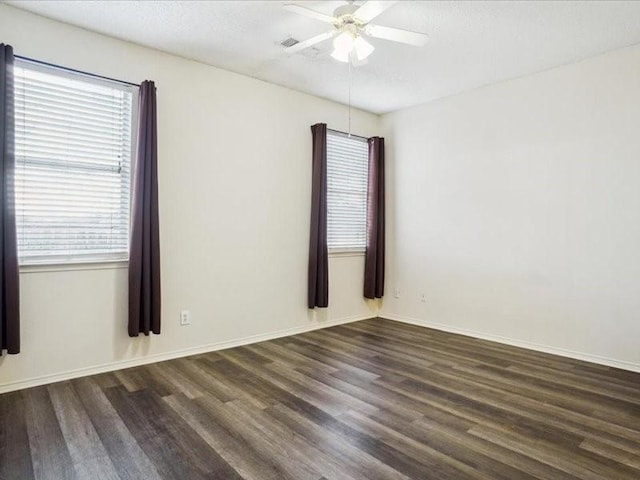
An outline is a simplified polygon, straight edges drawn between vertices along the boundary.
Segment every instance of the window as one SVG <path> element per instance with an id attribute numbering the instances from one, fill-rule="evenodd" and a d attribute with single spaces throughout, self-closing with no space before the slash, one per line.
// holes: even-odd
<path id="1" fill-rule="evenodd" d="M 334 251 L 363 251 L 366 243 L 366 211 L 368 176 L 368 144 L 365 138 L 356 137 L 333 131 L 327 131 L 327 167 L 328 247 Z"/>
<path id="2" fill-rule="evenodd" d="M 129 86 L 19 60 L 16 64 L 15 74 L 16 162 L 16 217 L 19 259 L 22 264 L 128 260 L 133 93 Z"/>

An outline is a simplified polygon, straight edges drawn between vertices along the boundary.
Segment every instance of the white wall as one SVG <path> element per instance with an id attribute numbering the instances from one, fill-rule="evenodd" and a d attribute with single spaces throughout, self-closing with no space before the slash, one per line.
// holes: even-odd
<path id="1" fill-rule="evenodd" d="M 129 339 L 126 332 L 126 268 L 64 271 L 22 271 L 21 276 L 22 354 L 0 358 L 0 391 L 84 372 L 99 365 L 109 369 L 128 361 L 150 360 L 259 336 L 289 332 L 377 314 L 377 305 L 362 299 L 363 257 L 342 257 L 330 259 L 330 308 L 313 316 L 306 307 L 306 285 L 310 198 L 311 136 L 309 126 L 322 121 L 337 129 L 346 129 L 347 112 L 344 106 L 267 83 L 55 22 L 0 4 L 0 41 L 13 45 L 16 54 L 130 81 L 154 80 L 158 86 L 159 120 L 159 173 L 163 298 L 163 334 L 149 338 Z M 378 134 L 378 116 L 354 111 L 354 132 L 368 136 Z M 191 309 L 193 325 L 179 327 L 179 310 Z"/>
<path id="2" fill-rule="evenodd" d="M 383 116 L 389 168 L 389 239 L 387 292 L 381 316 L 410 320 L 442 328 L 568 354 L 640 371 L 640 45 L 530 76 L 502 83 Z M 396 287 L 400 289 L 400 299 L 390 295 Z M 418 297 L 424 292 L 427 300 L 423 304 Z"/>

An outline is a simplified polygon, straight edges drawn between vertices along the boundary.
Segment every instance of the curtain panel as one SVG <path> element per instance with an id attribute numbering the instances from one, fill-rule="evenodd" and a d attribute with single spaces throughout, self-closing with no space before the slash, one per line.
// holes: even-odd
<path id="1" fill-rule="evenodd" d="M 368 140 L 369 151 L 368 156 L 368 180 L 366 239 L 364 285 L 364 297 L 371 299 L 383 297 L 384 289 L 385 259 L 385 187 L 384 164 L 384 138 L 378 137 L 373 137 Z"/>
<path id="2" fill-rule="evenodd" d="M 14 84 L 14 58 L 12 46 L 0 44 L 0 200 L 0 252 L 1 256 L 0 275 L 0 354 L 5 351 L 10 354 L 20 353 L 19 275 L 17 249 L 15 205 L 15 153 Z"/>
<path id="3" fill-rule="evenodd" d="M 134 180 L 132 192 L 132 206 L 129 271 L 129 313 L 128 330 L 129 336 L 134 337 L 142 333 L 148 336 L 150 332 L 161 334 L 161 291 L 158 192 L 157 159 L 157 122 L 156 89 L 153 81 L 144 81 L 139 88 L 139 107 L 137 141 L 137 150 L 134 169 Z"/>
<path id="4" fill-rule="evenodd" d="M 321 123 L 311 126 L 312 138 L 312 191 L 308 279 L 308 305 L 310 309 L 317 307 L 328 307 L 328 256 L 327 233 L 327 125 Z"/>

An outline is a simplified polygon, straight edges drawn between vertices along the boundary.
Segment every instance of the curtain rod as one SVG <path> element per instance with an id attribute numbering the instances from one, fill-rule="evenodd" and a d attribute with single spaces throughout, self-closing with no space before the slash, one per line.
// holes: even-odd
<path id="1" fill-rule="evenodd" d="M 18 55 L 14 55 L 15 58 L 25 61 L 54 68 L 87 76 L 100 79 L 118 83 L 125 84 L 131 86 L 140 87 L 140 84 L 138 84 L 109 77 L 91 73 L 71 68 L 26 57 Z"/>
<path id="2" fill-rule="evenodd" d="M 367 137 L 359 136 L 361 135 L 350 134 L 346 132 L 343 132 L 338 130 L 327 128 L 327 130 L 332 132 L 336 133 L 349 137 L 355 137 L 364 140 L 368 141 L 369 140 Z"/>

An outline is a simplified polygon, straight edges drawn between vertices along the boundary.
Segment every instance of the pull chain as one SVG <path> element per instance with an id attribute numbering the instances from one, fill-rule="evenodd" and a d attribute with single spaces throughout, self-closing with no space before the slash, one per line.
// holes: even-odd
<path id="1" fill-rule="evenodd" d="M 351 62 L 351 58 L 349 58 L 348 65 L 348 136 L 351 137 L 351 95 L 352 73 L 351 71 L 352 67 Z"/>

